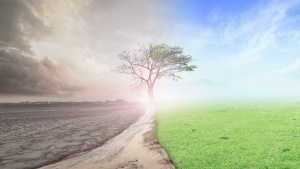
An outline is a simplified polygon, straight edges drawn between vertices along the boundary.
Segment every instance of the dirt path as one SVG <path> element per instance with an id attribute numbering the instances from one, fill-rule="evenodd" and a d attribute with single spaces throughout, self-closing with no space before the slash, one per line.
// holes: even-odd
<path id="1" fill-rule="evenodd" d="M 140 118 L 145 112 L 145 107 L 135 106 L 109 106 L 98 104 L 80 105 L 80 103 L 72 105 L 65 104 L 25 105 L 20 104 L 6 105 L 0 105 L 0 169 L 15 169 L 36 168 L 59 161 L 70 155 L 96 148 L 102 145 L 124 131 Z"/>
<path id="2" fill-rule="evenodd" d="M 75 156 L 54 164 L 42 167 L 42 169 L 58 169 L 75 168 L 79 169 L 83 168 L 88 169 L 116 169 L 120 168 L 131 169 L 173 169 L 175 168 L 170 161 L 167 154 L 160 146 L 155 139 L 155 122 L 154 115 L 155 117 L 155 112 L 154 108 L 148 108 L 143 116 L 135 123 L 119 135 L 112 139 L 102 146 L 85 153 L 79 154 Z"/>

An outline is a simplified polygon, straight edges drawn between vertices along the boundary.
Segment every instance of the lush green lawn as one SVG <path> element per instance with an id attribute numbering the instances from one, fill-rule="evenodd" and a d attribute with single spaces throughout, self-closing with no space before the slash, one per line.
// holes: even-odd
<path id="1" fill-rule="evenodd" d="M 213 169 L 238 168 L 236 169 L 251 168 L 256 169 L 291 168 L 300 169 L 300 104 L 294 103 L 289 104 L 238 104 L 234 105 L 224 104 L 205 106 L 195 106 L 160 108 L 158 111 L 157 136 L 159 141 L 169 154 L 177 168 L 186 169 L 209 168 Z"/>

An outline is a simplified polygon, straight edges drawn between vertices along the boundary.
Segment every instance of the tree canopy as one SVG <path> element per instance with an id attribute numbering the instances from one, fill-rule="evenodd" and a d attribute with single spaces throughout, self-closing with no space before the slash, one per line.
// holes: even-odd
<path id="1" fill-rule="evenodd" d="M 120 60 L 124 62 L 116 69 L 120 73 L 128 74 L 132 75 L 134 82 L 134 89 L 138 91 L 147 87 L 149 96 L 150 103 L 154 101 L 154 97 L 153 90 L 155 84 L 158 79 L 164 78 L 168 78 L 173 80 L 177 80 L 182 78 L 176 74 L 183 71 L 193 71 L 198 67 L 195 65 L 189 65 L 189 63 L 193 61 L 191 55 L 185 55 L 182 48 L 177 46 L 171 47 L 166 44 L 162 44 L 154 45 L 152 44 L 147 47 L 144 45 L 139 45 L 138 48 L 132 48 L 125 51 L 119 55 Z"/>

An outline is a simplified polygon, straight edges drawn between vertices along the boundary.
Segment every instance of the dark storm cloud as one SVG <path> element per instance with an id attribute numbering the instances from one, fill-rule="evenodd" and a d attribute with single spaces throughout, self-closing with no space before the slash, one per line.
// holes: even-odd
<path id="1" fill-rule="evenodd" d="M 110 88 L 116 91 L 119 89 L 123 92 L 120 77 L 115 72 L 111 72 L 118 64 L 117 55 L 130 46 L 139 43 L 146 43 L 164 39 L 169 29 L 165 29 L 165 26 L 170 27 L 168 20 L 164 15 L 165 10 L 161 5 L 160 0 L 132 0 L 128 1 L 118 0 L 10 0 L 0 0 L 0 79 L 0 96 L 15 95 L 29 96 L 36 95 L 50 96 L 53 95 L 67 95 L 77 93 L 83 90 L 97 98 L 101 95 L 103 98 L 112 96 L 111 92 L 107 92 L 104 88 Z M 120 95 L 119 91 L 115 94 Z M 49 59 L 41 59 L 46 57 Z"/>
<path id="2" fill-rule="evenodd" d="M 35 59 L 15 53 L 8 53 L 2 49 L 0 52 L 0 94 L 30 95 L 69 95 L 73 93 L 81 90 L 81 88 L 67 84 L 65 81 L 65 77 L 63 73 L 60 68 L 52 63 L 48 58 L 44 58 L 43 60 L 39 61 Z"/>
<path id="3" fill-rule="evenodd" d="M 0 95 L 59 95 L 70 95 L 81 90 L 81 88 L 69 85 L 66 81 L 67 81 L 62 69 L 60 69 L 47 58 L 39 61 L 33 57 L 34 55 L 31 49 L 30 42 L 32 40 L 41 40 L 51 36 L 51 27 L 45 25 L 43 21 L 39 17 L 39 13 L 43 13 L 43 9 L 41 7 L 41 1 L 2 0 L 1 0 L 0 1 L 0 80 Z"/>
<path id="4" fill-rule="evenodd" d="M 51 30 L 50 28 L 44 25 L 43 21 L 38 18 L 38 17 L 34 15 L 34 6 L 31 6 L 24 1 L 18 0 L 0 0 L 0 46 L 3 50 L 3 48 L 13 48 L 21 50 L 24 52 L 31 53 L 29 41 L 31 39 L 40 39 L 44 36 L 50 34 Z M 38 7 L 40 5 L 36 4 L 34 5 Z"/>

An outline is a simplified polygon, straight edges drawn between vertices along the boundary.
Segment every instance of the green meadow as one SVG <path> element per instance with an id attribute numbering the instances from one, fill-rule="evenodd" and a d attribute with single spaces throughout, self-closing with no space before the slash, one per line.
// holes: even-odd
<path id="1" fill-rule="evenodd" d="M 296 169 L 300 168 L 300 102 L 286 103 L 275 103 L 270 103 L 216 104 L 199 105 L 195 104 L 191 106 L 171 106 L 158 109 L 157 134 L 158 140 L 168 153 L 173 162 L 177 168 L 182 169 L 209 168 L 214 169 L 242 169 L 247 168 L 260 169 Z"/>

